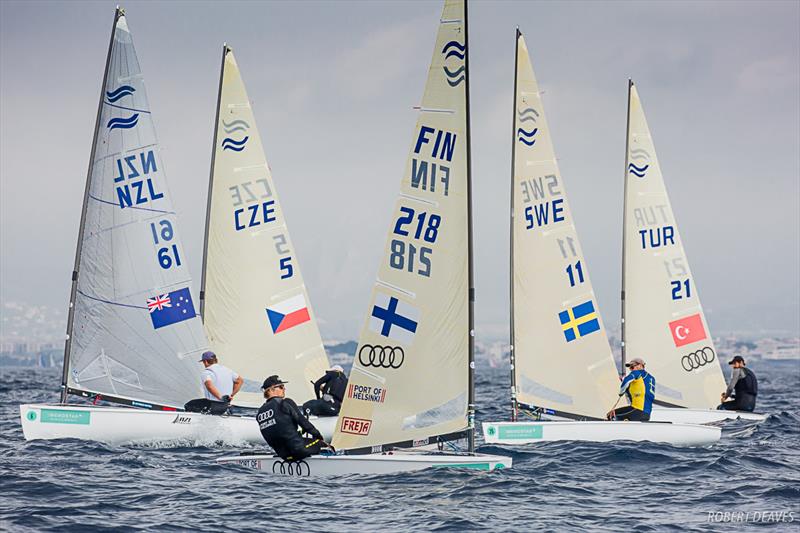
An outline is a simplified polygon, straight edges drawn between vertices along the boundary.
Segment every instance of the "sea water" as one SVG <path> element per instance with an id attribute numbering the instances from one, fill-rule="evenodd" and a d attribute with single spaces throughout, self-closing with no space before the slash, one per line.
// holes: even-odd
<path id="1" fill-rule="evenodd" d="M 800 510 L 800 361 L 751 361 L 760 381 L 758 411 L 772 415 L 759 426 L 738 422 L 726 425 L 720 443 L 707 448 L 681 448 L 651 443 L 548 443 L 524 447 L 480 446 L 479 451 L 513 456 L 513 469 L 490 472 L 440 469 L 389 475 L 355 475 L 330 478 L 280 478 L 236 465 L 217 465 L 214 460 L 235 450 L 221 447 L 112 446 L 75 440 L 25 442 L 19 422 L 19 403 L 57 401 L 58 369 L 0 369 L 0 530 L 103 531 L 128 530 L 269 531 L 485 530 L 500 531 L 539 529 L 559 531 L 728 531 L 770 524 L 773 530 L 798 530 Z M 509 370 L 478 367 L 476 374 L 478 421 L 509 419 Z"/>

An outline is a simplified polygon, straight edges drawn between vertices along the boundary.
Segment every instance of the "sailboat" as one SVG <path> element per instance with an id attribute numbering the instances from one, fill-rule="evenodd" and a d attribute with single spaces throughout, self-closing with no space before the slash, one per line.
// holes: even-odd
<path id="1" fill-rule="evenodd" d="M 512 377 L 512 422 L 484 422 L 483 431 L 486 443 L 521 444 L 558 440 L 609 441 L 614 440 L 652 441 L 683 445 L 707 444 L 720 439 L 720 429 L 702 426 L 605 421 L 605 415 L 618 399 L 619 382 L 616 368 L 566 196 L 565 186 L 557 164 L 538 85 L 524 38 L 517 28 L 512 137 L 510 304 L 510 337 Z M 519 421 L 520 415 L 529 415 L 532 420 Z M 544 417 L 560 421 L 540 421 Z"/>
<path id="2" fill-rule="evenodd" d="M 141 71 L 124 11 L 117 7 L 112 28 L 87 177 L 72 280 L 60 404 L 25 404 L 20 406 L 22 430 L 26 439 L 74 438 L 110 442 L 222 441 L 231 442 L 262 440 L 252 418 L 179 412 L 188 400 L 202 396 L 199 357 L 208 345 L 195 305 L 185 253 L 179 236 L 177 216 L 173 207 Z M 72 395 L 122 405 L 118 407 L 67 403 Z"/>
<path id="3" fill-rule="evenodd" d="M 212 350 L 219 354 L 226 365 L 235 370 L 245 379 L 245 384 L 233 400 L 236 406 L 258 408 L 264 401 L 260 387 L 265 376 L 276 374 L 288 382 L 287 395 L 300 403 L 315 396 L 312 381 L 323 375 L 329 364 L 276 191 L 249 99 L 232 49 L 225 43 L 223 51 L 210 176 L 200 303 L 200 311 Z M 336 416 L 313 418 L 312 422 L 328 440 L 332 437 Z"/>
<path id="4" fill-rule="evenodd" d="M 467 6 L 464 0 L 446 0 L 417 122 L 398 197 L 392 215 L 384 252 L 359 340 L 348 388 L 332 443 L 338 451 L 337 455 L 311 457 L 302 461 L 286 462 L 274 456 L 233 456 L 217 459 L 222 463 L 238 463 L 269 472 L 302 475 L 357 473 L 386 473 L 426 468 L 457 467 L 486 470 L 511 467 L 511 457 L 474 454 L 473 298 L 471 207 Z M 467 441 L 468 453 L 444 453 L 428 449 L 449 446 L 458 441 Z"/>
<path id="5" fill-rule="evenodd" d="M 763 421 L 767 415 L 738 411 L 720 411 L 715 409 L 726 386 L 721 368 L 722 361 L 712 339 L 667 193 L 651 135 L 637 90 L 633 82 L 629 79 L 627 140 L 626 145 L 622 294 L 622 360 L 623 368 L 628 354 L 643 358 L 658 381 L 656 403 L 651 416 L 651 420 L 707 423 L 739 418 L 754 421 Z"/>

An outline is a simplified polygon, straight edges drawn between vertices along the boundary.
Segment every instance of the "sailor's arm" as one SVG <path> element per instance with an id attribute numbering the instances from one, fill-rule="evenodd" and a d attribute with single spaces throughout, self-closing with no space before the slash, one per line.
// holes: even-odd
<path id="1" fill-rule="evenodd" d="M 628 374 L 622 381 L 620 385 L 619 396 L 623 396 L 627 391 L 628 387 L 629 387 L 631 382 L 635 379 L 635 371 Z"/>
<path id="2" fill-rule="evenodd" d="M 238 393 L 242 386 L 244 381 L 242 377 L 239 375 L 237 375 L 233 383 L 233 388 L 230 397 L 232 398 L 231 399 Z"/>
<path id="3" fill-rule="evenodd" d="M 738 380 L 742 378 L 744 374 L 742 370 L 738 368 L 734 368 L 732 371 L 729 383 L 727 388 L 724 394 L 725 398 L 730 397 L 734 390 L 736 384 Z"/>
<path id="4" fill-rule="evenodd" d="M 208 378 L 204 383 L 204 385 L 211 395 L 217 399 L 221 401 L 222 397 L 218 390 L 215 386 L 212 379 Z"/>
<path id="5" fill-rule="evenodd" d="M 308 433 L 317 439 L 324 440 L 321 434 L 314 425 L 309 422 L 301 413 L 300 410 L 294 401 L 289 398 L 285 398 L 281 405 L 292 418 L 294 422 L 302 428 L 304 432 Z"/>

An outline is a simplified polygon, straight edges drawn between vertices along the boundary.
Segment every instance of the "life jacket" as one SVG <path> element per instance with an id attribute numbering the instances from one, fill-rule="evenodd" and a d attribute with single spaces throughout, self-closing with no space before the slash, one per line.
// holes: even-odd
<path id="1" fill-rule="evenodd" d="M 746 375 L 738 380 L 734 387 L 735 392 L 737 397 L 744 395 L 757 396 L 758 392 L 758 388 L 757 379 L 754 373 L 749 369 L 745 367 L 740 368 L 742 369 Z"/>
<path id="2" fill-rule="evenodd" d="M 303 449 L 304 441 L 298 431 L 297 417 L 302 416 L 293 400 L 286 398 L 273 397 L 266 401 L 259 409 L 256 417 L 262 436 L 271 447 L 282 457 L 291 455 L 294 450 Z"/>

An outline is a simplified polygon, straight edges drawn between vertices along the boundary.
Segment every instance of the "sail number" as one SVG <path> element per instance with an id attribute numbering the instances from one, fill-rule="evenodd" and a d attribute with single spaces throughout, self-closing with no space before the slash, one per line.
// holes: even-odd
<path id="1" fill-rule="evenodd" d="M 670 282 L 672 299 L 675 300 L 686 299 L 691 298 L 691 284 L 689 278 L 682 280 L 675 280 Z"/>
<path id="2" fill-rule="evenodd" d="M 394 226 L 393 234 L 403 237 L 408 237 L 428 243 L 435 244 L 442 221 L 441 215 L 418 212 L 411 208 L 402 206 L 400 210 L 400 214 Z M 425 277 L 430 277 L 432 264 L 431 257 L 433 250 L 427 246 L 418 246 L 400 239 L 393 239 L 390 244 L 390 254 L 389 263 L 392 268 L 418 274 Z"/>
<path id="3" fill-rule="evenodd" d="M 159 248 L 157 252 L 157 257 L 159 265 L 164 269 L 168 269 L 174 266 L 181 266 L 181 259 L 177 244 L 168 245 Z M 167 243 L 173 239 L 174 235 L 174 228 L 169 220 L 164 219 L 150 224 L 151 231 L 154 242 L 157 245 Z"/>

